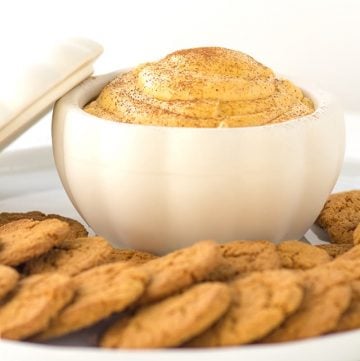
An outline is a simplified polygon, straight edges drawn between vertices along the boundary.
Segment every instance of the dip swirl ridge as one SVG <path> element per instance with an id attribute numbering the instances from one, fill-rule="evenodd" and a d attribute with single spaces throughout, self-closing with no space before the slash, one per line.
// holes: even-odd
<path id="1" fill-rule="evenodd" d="M 104 88 L 97 99 L 86 106 L 85 111 L 102 118 L 123 122 L 147 125 L 186 127 L 237 127 L 262 125 L 284 121 L 312 113 L 315 109 L 312 101 L 304 95 L 302 91 L 288 80 L 278 79 L 271 70 L 244 53 L 224 48 L 209 47 L 182 50 L 174 52 L 157 62 L 143 64 L 132 70 L 117 77 Z"/>

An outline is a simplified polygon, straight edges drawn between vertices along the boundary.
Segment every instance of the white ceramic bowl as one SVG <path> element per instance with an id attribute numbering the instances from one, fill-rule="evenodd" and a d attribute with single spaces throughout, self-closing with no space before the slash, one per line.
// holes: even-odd
<path id="1" fill-rule="evenodd" d="M 300 238 L 313 223 L 335 183 L 342 165 L 344 150 L 344 123 L 341 109 L 333 97 L 323 91 L 302 87 L 316 104 L 316 111 L 311 115 L 278 124 L 240 128 L 182 128 L 136 125 L 103 120 L 83 111 L 82 107 L 97 95 L 101 90 L 116 74 L 112 73 L 87 80 L 65 95 L 55 106 L 53 120 L 53 142 L 56 165 L 66 191 L 77 210 L 96 233 L 105 237 L 117 246 L 126 246 L 161 253 L 189 245 L 200 239 L 214 239 L 221 242 L 237 239 L 266 239 L 274 241 Z"/>

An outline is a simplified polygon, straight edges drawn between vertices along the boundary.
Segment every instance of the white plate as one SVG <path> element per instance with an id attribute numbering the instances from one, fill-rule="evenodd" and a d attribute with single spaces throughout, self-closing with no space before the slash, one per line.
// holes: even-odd
<path id="1" fill-rule="evenodd" d="M 46 345 L 23 342 L 0 341 L 0 361 L 25 361 L 29 360 L 44 361 L 57 361 L 61 360 L 72 361 L 93 361 L 97 360 L 106 361 L 130 361 L 134 360 L 159 361 L 195 360 L 218 361 L 222 359 L 228 361 L 234 360 L 241 361 L 316 361 L 320 360 L 335 361 L 360 361 L 360 330 L 325 336 L 302 341 L 271 345 L 251 345 L 227 348 L 194 350 L 178 349 L 169 350 L 139 351 L 104 350 L 91 347 L 95 342 L 95 335 L 102 325 L 68 336 Z M 0 154 L 0 211 L 16 211 L 39 210 L 49 213 L 57 213 L 77 219 L 82 221 L 68 199 L 62 187 L 53 164 L 51 148 L 39 148 Z M 336 191 L 359 188 L 360 184 L 360 159 L 353 159 L 345 162 L 342 172 L 335 189 Z M 322 234 L 311 231 L 306 234 L 306 238 L 313 243 L 321 242 Z"/>

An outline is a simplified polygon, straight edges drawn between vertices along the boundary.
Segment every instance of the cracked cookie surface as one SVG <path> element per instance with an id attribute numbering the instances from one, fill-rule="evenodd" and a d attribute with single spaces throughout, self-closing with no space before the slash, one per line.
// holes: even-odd
<path id="1" fill-rule="evenodd" d="M 150 261 L 139 267 L 145 270 L 150 276 L 150 281 L 141 299 L 141 303 L 147 303 L 159 300 L 205 279 L 211 271 L 213 271 L 220 263 L 221 258 L 217 244 L 213 241 L 200 241 L 189 247 L 177 250 L 164 256 Z"/>
<path id="2" fill-rule="evenodd" d="M 327 244 L 316 245 L 316 247 L 324 250 L 333 258 L 335 258 L 345 253 L 350 250 L 353 246 L 352 244 L 344 244 L 346 243 L 340 244 L 334 244 L 336 243 L 330 244 L 331 243 Z"/>
<path id="3" fill-rule="evenodd" d="M 47 272 L 58 272 L 69 275 L 74 275 L 107 262 L 107 260 L 111 257 L 113 250 L 112 246 L 102 237 L 84 237 L 86 238 L 69 239 L 62 242 L 53 248 L 48 252 L 36 258 L 32 259 L 25 264 L 24 270 L 26 274 L 35 274 Z"/>
<path id="4" fill-rule="evenodd" d="M 256 272 L 242 278 L 237 279 L 229 283 L 230 288 L 232 292 L 232 302 L 229 309 L 220 320 L 202 334 L 189 342 L 188 346 L 204 347 L 225 346 L 244 344 L 256 341 L 270 332 L 282 322 L 300 306 L 303 296 L 303 290 L 298 276 L 295 272 L 288 270 L 270 270 L 272 271 Z"/>
<path id="5" fill-rule="evenodd" d="M 0 338 L 3 338 L 16 340 L 25 339 L 41 331 L 47 327 L 52 318 L 56 316 L 61 309 L 70 301 L 74 294 L 74 289 L 70 278 L 62 274 L 50 273 L 52 274 L 37 275 L 31 276 L 21 280 L 15 289 L 0 307 Z"/>
<path id="6" fill-rule="evenodd" d="M 352 292 L 350 283 L 360 277 L 360 265 L 359 261 L 340 261 L 336 260 L 303 272 L 303 282 L 305 289 L 305 296 L 300 308 L 272 333 L 262 341 L 267 342 L 281 342 L 301 339 L 318 336 L 333 331 L 337 326 L 340 319 L 349 306 L 351 301 Z"/>
<path id="7" fill-rule="evenodd" d="M 164 300 L 154 304 L 141 308 L 132 316 L 122 318 L 108 329 L 101 338 L 100 346 L 105 347 L 118 348 L 122 347 L 127 348 L 148 348 L 171 347 L 180 345 L 192 337 L 200 333 L 222 316 L 229 306 L 231 299 L 229 288 L 224 284 L 216 282 L 206 282 L 201 284 L 195 285 L 180 294 L 171 296 Z"/>
<path id="8" fill-rule="evenodd" d="M 87 237 L 88 233 L 85 227 L 79 222 L 71 218 L 70 218 L 55 214 L 49 214 L 47 215 L 39 211 L 30 211 L 28 212 L 4 212 L 0 213 L 0 226 L 17 220 L 26 219 L 30 219 L 40 221 L 47 219 L 58 219 L 65 222 L 69 225 L 70 229 L 68 235 L 68 239 L 73 239 L 81 237 Z"/>
<path id="9" fill-rule="evenodd" d="M 158 257 L 147 252 L 125 249 L 114 249 L 107 240 L 101 237 L 83 237 L 75 239 L 68 239 L 62 242 L 57 246 L 53 248 L 48 252 L 36 258 L 32 259 L 25 264 L 24 271 L 27 274 L 35 274 L 47 272 L 58 272 L 73 276 L 89 269 L 103 264 L 114 263 L 121 261 L 137 265 L 145 263 L 150 260 Z"/>
<path id="10" fill-rule="evenodd" d="M 360 245 L 354 245 L 356 246 L 352 247 L 346 252 L 342 254 L 335 259 L 339 260 L 345 260 L 354 261 L 359 260 L 360 262 Z"/>
<path id="11" fill-rule="evenodd" d="M 329 197 L 316 221 L 317 224 L 327 232 L 332 242 L 337 243 L 347 243 L 354 244 L 353 234 L 356 228 L 360 223 L 360 190 L 354 190 L 352 191 L 342 192 L 333 194 Z"/>
<path id="12" fill-rule="evenodd" d="M 148 281 L 148 277 L 145 272 L 136 267 L 131 267 L 130 263 L 112 263 L 93 268 L 79 274 L 72 278 L 76 293 L 74 300 L 52 321 L 48 328 L 36 338 L 40 340 L 50 339 L 76 331 L 91 325 L 109 316 L 113 313 L 122 311 L 135 302 L 142 294 Z"/>
<path id="13" fill-rule="evenodd" d="M 151 260 L 159 258 L 159 257 L 151 253 L 147 252 L 130 249 L 127 249 L 113 248 L 112 254 L 110 256 L 108 260 L 109 264 L 111 262 L 130 262 L 137 265 L 143 264 Z"/>
<path id="14" fill-rule="evenodd" d="M 272 269 L 277 269 L 281 267 L 280 258 L 276 250 L 276 246 L 272 242 L 264 240 L 244 241 L 246 240 L 236 240 L 219 245 L 219 249 L 222 257 L 221 265 L 211 273 L 208 278 L 211 280 L 228 280 L 238 275 L 256 271 L 260 271 Z"/>
<path id="15" fill-rule="evenodd" d="M 278 244 L 277 248 L 280 258 L 282 267 L 290 269 L 297 269 L 304 270 L 309 269 L 328 262 L 332 260 L 329 254 L 324 250 L 307 243 L 301 241 L 293 240 L 284 241 Z"/>
<path id="16" fill-rule="evenodd" d="M 23 219 L 43 220 L 45 216 L 45 214 L 39 211 L 30 211 L 28 212 L 1 212 L 0 215 L 0 226 L 11 222 L 16 221 Z"/>
<path id="17" fill-rule="evenodd" d="M 39 221 L 28 219 L 21 219 L 16 221 L 5 224 L 0 227 L 0 239 L 1 243 L 0 256 L 0 264 L 15 266 L 47 252 L 53 247 L 59 244 L 66 239 L 70 229 L 69 225 L 65 222 L 55 219 L 47 219 Z"/>

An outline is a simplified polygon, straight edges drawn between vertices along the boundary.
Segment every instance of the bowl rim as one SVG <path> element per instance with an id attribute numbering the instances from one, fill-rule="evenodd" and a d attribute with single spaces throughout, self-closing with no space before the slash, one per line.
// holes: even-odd
<path id="1" fill-rule="evenodd" d="M 161 130 L 169 132 L 173 131 L 190 132 L 220 132 L 224 133 L 237 131 L 269 129 L 299 126 L 304 123 L 313 122 L 323 117 L 323 114 L 329 110 L 329 106 L 334 103 L 338 103 L 336 98 L 330 93 L 311 84 L 306 85 L 296 79 L 296 83 L 301 89 L 314 103 L 315 107 L 315 111 L 307 115 L 275 123 L 237 127 L 183 127 L 141 124 L 135 123 L 129 123 L 98 117 L 83 110 L 84 105 L 96 98 L 104 86 L 110 82 L 117 76 L 132 69 L 130 68 L 125 68 L 108 73 L 97 75 L 86 79 L 82 82 L 72 89 L 56 102 L 54 109 L 54 116 L 59 109 L 78 113 L 82 117 L 86 117 L 93 123 L 100 125 L 110 124 L 113 126 L 117 123 L 116 127 L 137 128 L 153 130 Z M 276 75 L 279 79 L 287 77 Z M 94 89 L 99 88 L 97 92 Z"/>

